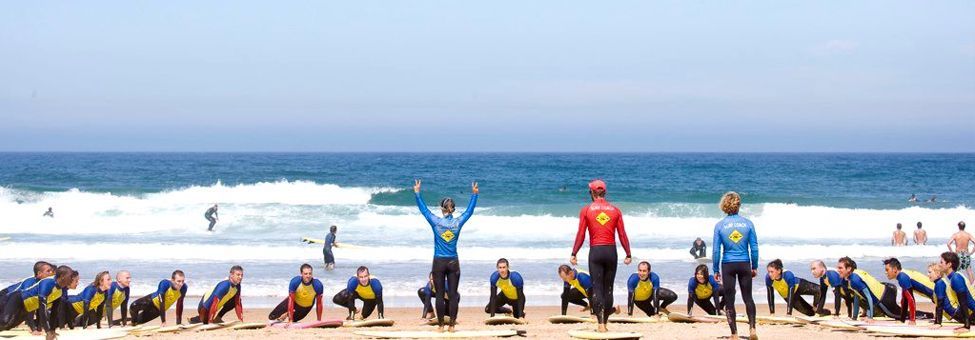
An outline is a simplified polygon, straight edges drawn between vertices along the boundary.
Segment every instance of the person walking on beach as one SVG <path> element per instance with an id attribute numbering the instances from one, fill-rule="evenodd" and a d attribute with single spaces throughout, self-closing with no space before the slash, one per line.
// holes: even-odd
<path id="1" fill-rule="evenodd" d="M 697 238 L 693 243 L 689 253 L 696 259 L 700 259 L 706 257 L 706 244 L 701 238 Z"/>
<path id="2" fill-rule="evenodd" d="M 735 192 L 728 192 L 723 195 L 719 205 L 721 210 L 728 215 L 714 226 L 712 262 L 715 278 L 722 284 L 727 318 L 731 332 L 731 340 L 739 339 L 737 331 L 735 299 L 736 291 L 736 280 L 739 285 L 746 308 L 751 339 L 757 339 L 756 328 L 756 307 L 752 297 L 752 280 L 757 274 L 759 256 L 757 237 L 753 224 L 750 220 L 739 215 L 741 196 Z"/>
<path id="3" fill-rule="evenodd" d="M 959 260 L 959 264 L 958 271 L 964 270 L 969 282 L 975 281 L 975 280 L 971 266 L 971 257 L 972 253 L 969 247 L 969 243 L 975 244 L 972 235 L 965 231 L 966 226 L 964 221 L 962 221 L 957 224 L 959 231 L 952 235 L 947 245 L 949 251 L 958 254 Z"/>
<path id="4" fill-rule="evenodd" d="M 453 332 L 457 321 L 458 306 L 460 297 L 458 292 L 459 278 L 461 274 L 457 249 L 457 245 L 461 230 L 464 225 L 472 215 L 476 206 L 479 190 L 477 182 L 472 183 L 472 194 L 467 208 L 460 217 L 454 219 L 455 204 L 452 198 L 446 197 L 441 200 L 440 205 L 443 217 L 435 217 L 420 197 L 421 180 L 417 179 L 414 184 L 415 200 L 421 213 L 431 227 L 434 234 L 434 241 L 435 249 L 432 270 L 434 278 L 434 287 L 436 292 L 446 292 L 449 297 L 449 308 L 444 295 L 436 293 L 436 311 L 438 323 L 438 331 L 443 331 L 445 313 L 449 311 L 450 322 L 448 331 Z"/>
<path id="5" fill-rule="evenodd" d="M 329 232 L 326 236 L 323 248 L 324 264 L 326 270 L 333 270 L 335 266 L 335 259 L 331 249 L 335 246 L 336 240 L 337 226 L 332 225 Z"/>
<path id="6" fill-rule="evenodd" d="M 208 209 L 205 213 L 205 217 L 209 222 L 209 224 L 208 231 L 212 231 L 215 224 L 219 218 L 217 210 L 218 210 L 218 206 L 219 205 L 215 204 L 213 206 Z"/>
<path id="7" fill-rule="evenodd" d="M 907 246 L 906 236 L 906 232 L 902 231 L 902 226 L 901 222 L 896 224 L 896 229 L 893 234 L 891 241 L 891 246 Z"/>
<path id="8" fill-rule="evenodd" d="M 607 332 L 607 320 L 610 313 L 619 312 L 613 303 L 613 289 L 618 263 L 615 235 L 618 234 L 626 256 L 623 261 L 625 265 L 629 265 L 632 260 L 630 247 L 627 235 L 625 231 L 622 212 L 606 200 L 606 183 L 601 180 L 594 180 L 589 183 L 591 203 L 583 207 L 580 212 L 578 229 L 570 259 L 571 265 L 578 265 L 576 256 L 584 241 L 588 230 L 590 243 L 589 258 L 589 272 L 591 276 L 593 293 L 590 299 L 592 303 L 592 309 L 597 318 L 598 326 L 597 332 Z"/>
<path id="9" fill-rule="evenodd" d="M 926 245 L 927 239 L 926 231 L 922 229 L 922 224 L 919 220 L 919 222 L 917 222 L 917 230 L 914 231 L 914 241 L 916 245 Z"/>

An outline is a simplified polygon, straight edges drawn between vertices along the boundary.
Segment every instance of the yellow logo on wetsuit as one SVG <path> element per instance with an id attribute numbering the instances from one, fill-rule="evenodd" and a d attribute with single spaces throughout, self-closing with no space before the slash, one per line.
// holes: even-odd
<path id="1" fill-rule="evenodd" d="M 599 225 L 601 225 L 605 226 L 610 220 L 611 219 L 605 212 L 601 212 L 600 214 L 596 216 L 595 220 L 601 224 Z"/>
<path id="2" fill-rule="evenodd" d="M 451 241 L 455 236 L 455 235 L 452 231 L 448 229 L 440 235 L 441 238 L 447 242 L 451 242 Z"/>
<path id="3" fill-rule="evenodd" d="M 737 230 L 733 230 L 733 231 L 728 237 L 730 240 L 736 243 L 738 243 L 743 237 L 743 235 Z"/>
<path id="4" fill-rule="evenodd" d="M 697 287 L 695 289 L 695 293 L 698 299 L 707 299 L 711 297 L 713 292 L 713 289 L 710 283 L 702 284 L 698 283 Z"/>

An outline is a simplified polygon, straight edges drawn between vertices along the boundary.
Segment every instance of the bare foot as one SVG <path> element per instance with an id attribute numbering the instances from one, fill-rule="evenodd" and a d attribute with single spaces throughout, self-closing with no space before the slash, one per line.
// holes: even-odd
<path id="1" fill-rule="evenodd" d="M 604 324 L 599 324 L 597 328 L 597 332 L 603 333 L 608 332 L 607 326 Z"/>
<path id="2" fill-rule="evenodd" d="M 757 334 L 757 330 L 754 328 L 750 328 L 750 334 L 749 339 L 752 340 L 757 340 L 758 338 Z"/>
<path id="3" fill-rule="evenodd" d="M 451 333 L 454 333 L 455 331 L 455 326 L 453 325 L 451 325 L 449 326 L 447 331 Z"/>
<path id="4" fill-rule="evenodd" d="M 732 334 L 729 339 L 732 340 L 739 340 L 739 338 L 737 334 Z"/>
<path id="5" fill-rule="evenodd" d="M 443 333 L 444 331 L 444 326 L 440 325 L 442 326 L 438 326 L 437 332 L 439 333 Z"/>

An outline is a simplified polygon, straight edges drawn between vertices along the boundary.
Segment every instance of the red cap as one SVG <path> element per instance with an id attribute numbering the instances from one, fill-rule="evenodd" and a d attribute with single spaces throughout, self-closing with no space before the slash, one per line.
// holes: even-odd
<path id="1" fill-rule="evenodd" d="M 606 190 L 606 185 L 604 181 L 600 180 L 594 180 L 589 183 L 589 189 L 593 191 L 595 191 L 600 189 L 604 191 Z"/>

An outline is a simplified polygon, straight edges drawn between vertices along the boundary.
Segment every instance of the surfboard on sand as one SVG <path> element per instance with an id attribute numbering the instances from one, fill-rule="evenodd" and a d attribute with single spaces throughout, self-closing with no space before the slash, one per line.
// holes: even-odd
<path id="1" fill-rule="evenodd" d="M 548 318 L 548 322 L 555 324 L 560 324 L 583 323 L 595 323 L 594 319 L 590 317 L 585 317 L 569 315 L 556 315 Z"/>
<path id="2" fill-rule="evenodd" d="M 955 333 L 953 327 L 947 327 L 939 329 L 930 329 L 923 327 L 902 327 L 880 326 L 864 326 L 867 331 L 883 335 L 903 336 L 914 337 L 936 337 L 959 338 L 975 338 L 975 332 L 971 331 L 963 333 Z"/>
<path id="3" fill-rule="evenodd" d="M 671 322 L 688 323 L 718 323 L 722 320 L 715 318 L 706 318 L 698 316 L 688 316 L 687 314 L 676 312 L 670 312 L 667 317 Z"/>
<path id="4" fill-rule="evenodd" d="M 160 333 L 166 333 L 177 332 L 187 330 L 191 330 L 195 328 L 204 325 L 201 323 L 194 323 L 196 324 L 173 325 L 174 326 L 161 327 L 155 330 L 155 332 Z"/>
<path id="5" fill-rule="evenodd" d="M 345 327 L 355 327 L 359 328 L 370 327 L 389 327 L 394 325 L 395 321 L 391 319 L 372 319 L 368 320 L 362 320 L 346 322 L 342 325 Z"/>
<path id="6" fill-rule="evenodd" d="M 525 319 L 520 319 L 505 315 L 496 315 L 496 316 L 485 319 L 484 322 L 487 325 L 523 325 L 528 323 Z"/>
<path id="7" fill-rule="evenodd" d="M 763 324 L 777 324 L 800 325 L 805 323 L 799 320 L 795 317 L 791 316 L 780 316 L 769 315 L 765 316 L 756 316 L 756 322 Z"/>
<path id="8" fill-rule="evenodd" d="M 671 321 L 665 317 L 656 318 L 658 317 L 641 317 L 619 316 L 610 316 L 608 320 L 611 323 L 624 323 L 629 324 L 646 323 L 650 323 L 667 322 Z"/>
<path id="9" fill-rule="evenodd" d="M 86 329 L 64 330 L 57 330 L 58 335 L 57 339 L 70 340 L 101 340 L 121 338 L 128 336 L 128 332 L 119 330 L 105 328 L 103 329 Z M 10 339 L 46 339 L 46 336 L 32 336 L 29 332 L 24 335 L 17 336 Z"/>
<path id="10" fill-rule="evenodd" d="M 474 338 L 497 337 L 510 337 L 520 334 L 515 330 L 478 330 L 474 331 L 458 331 L 453 333 L 447 332 L 423 331 L 358 331 L 354 333 L 357 335 L 374 338 L 386 339 L 407 338 Z"/>
<path id="11" fill-rule="evenodd" d="M 253 330 L 266 328 L 269 324 L 265 322 L 249 322 L 247 323 L 240 323 L 230 326 L 229 325 L 229 329 L 234 330 Z"/>
<path id="12" fill-rule="evenodd" d="M 335 328 L 340 327 L 344 324 L 344 320 L 338 319 L 327 319 L 327 320 L 308 322 L 303 322 L 293 323 L 286 328 L 291 329 L 297 329 L 320 328 Z"/>
<path id="13" fill-rule="evenodd" d="M 818 325 L 835 329 L 839 330 L 856 331 L 861 330 L 861 328 L 841 320 L 831 320 L 827 321 L 823 321 L 816 324 Z"/>
<path id="14" fill-rule="evenodd" d="M 577 330 L 570 330 L 567 334 L 571 337 L 581 339 L 639 339 L 643 336 L 641 333 L 629 332 L 598 332 L 594 330 L 584 329 Z"/>
<path id="15" fill-rule="evenodd" d="M 240 323 L 240 321 L 230 321 L 232 322 L 216 323 L 212 323 L 196 327 L 194 330 L 197 331 L 207 331 L 216 330 L 224 328 L 233 326 Z"/>

